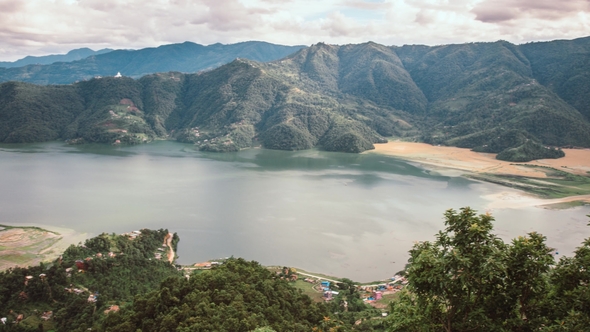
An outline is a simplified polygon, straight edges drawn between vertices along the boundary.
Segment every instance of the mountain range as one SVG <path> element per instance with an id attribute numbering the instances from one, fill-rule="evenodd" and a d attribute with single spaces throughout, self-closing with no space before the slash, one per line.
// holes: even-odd
<path id="1" fill-rule="evenodd" d="M 58 62 L 70 62 L 83 59 L 93 55 L 97 55 L 107 53 L 113 51 L 113 49 L 103 49 L 96 51 L 94 51 L 88 48 L 81 48 L 79 49 L 75 49 L 70 51 L 66 54 L 55 54 L 43 56 L 27 56 L 23 58 L 13 62 L 7 61 L 0 61 L 0 67 L 8 68 L 19 67 L 30 65 L 47 65 L 52 64 Z"/>
<path id="2" fill-rule="evenodd" d="M 259 62 L 245 56 L 220 66 L 230 55 L 206 62 L 199 57 L 175 57 L 175 49 L 189 47 L 200 49 L 204 46 L 179 44 L 148 50 L 150 55 L 137 56 L 127 62 L 128 75 L 139 76 L 149 72 L 167 72 L 145 75 L 136 80 L 128 77 L 104 77 L 67 85 L 41 86 L 18 82 L 0 84 L 0 142 L 24 142 L 65 139 L 71 142 L 134 143 L 160 138 L 171 138 L 194 143 L 201 149 L 211 151 L 232 151 L 258 144 L 268 148 L 292 150 L 305 149 L 317 146 L 329 151 L 362 152 L 392 136 L 438 144 L 471 148 L 477 151 L 498 153 L 499 158 L 516 161 L 562 156 L 564 152 L 550 147 L 590 147 L 590 38 L 576 39 L 515 45 L 505 41 L 434 46 L 408 45 L 399 47 L 381 45 L 371 42 L 354 45 L 330 45 L 322 43 L 299 49 L 293 54 L 270 62 Z M 129 51 L 115 51 L 70 63 L 58 63 L 46 67 L 65 66 L 67 74 L 99 60 Z M 180 68 L 156 59 L 168 57 L 176 58 Z M 218 68 L 193 74 L 180 73 L 195 71 L 201 65 Z M 256 49 L 243 43 L 233 47 Z M 282 57 L 276 49 L 272 56 Z M 112 67 L 111 72 L 126 71 Z"/>
<path id="3" fill-rule="evenodd" d="M 159 47 L 136 50 L 112 50 L 107 53 L 97 53 L 89 55 L 76 61 L 65 61 L 48 64 L 31 64 L 24 66 L 12 68 L 0 68 L 0 82 L 19 81 L 37 84 L 68 84 L 89 79 L 100 76 L 113 76 L 119 72 L 126 76 L 136 78 L 149 74 L 160 72 L 177 71 L 187 73 L 193 73 L 218 67 L 237 58 L 246 58 L 262 62 L 274 60 L 284 57 L 302 48 L 304 46 L 289 46 L 277 45 L 264 42 L 252 41 L 225 45 L 219 43 L 207 46 L 189 42 L 178 44 L 163 45 Z"/>

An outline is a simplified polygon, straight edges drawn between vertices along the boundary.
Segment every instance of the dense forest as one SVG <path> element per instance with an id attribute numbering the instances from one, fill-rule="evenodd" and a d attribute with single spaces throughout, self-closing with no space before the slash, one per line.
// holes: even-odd
<path id="1" fill-rule="evenodd" d="M 506 243 L 493 233 L 493 218 L 490 214 L 479 215 L 470 208 L 445 211 L 445 229 L 436 234 L 435 240 L 416 243 L 410 251 L 410 258 L 403 273 L 409 283 L 389 304 L 384 318 L 381 310 L 370 307 L 360 299 L 358 283 L 345 278 L 331 286 L 339 294 L 330 302 L 316 302 L 290 284 L 292 269 L 284 268 L 288 273 L 275 273 L 259 264 L 232 257 L 208 270 L 196 270 L 184 275 L 173 265 L 155 257 L 169 231 L 144 229 L 137 235 L 102 234 L 79 245 L 68 248 L 60 258 L 51 263 L 27 268 L 14 268 L 0 273 L 0 317 L 7 317 L 6 324 L 0 324 L 0 331 L 208 331 L 500 331 L 587 331 L 590 321 L 590 238 L 585 240 L 571 256 L 555 261 L 555 251 L 547 246 L 543 235 L 533 232 Z M 172 244 L 174 248 L 180 239 L 174 234 Z"/>
<path id="2" fill-rule="evenodd" d="M 181 276 L 175 266 L 164 260 L 157 259 L 168 231 L 142 229 L 139 235 L 125 235 L 105 234 L 86 240 L 84 244 L 72 245 L 54 262 L 26 268 L 12 268 L 0 273 L 0 316 L 8 319 L 8 325 L 0 325 L 0 331 L 39 331 L 43 330 L 72 331 L 85 331 L 99 323 L 105 309 L 131 302 L 136 295 L 146 293 L 158 287 L 163 279 Z M 175 250 L 179 239 L 175 233 L 172 239 L 172 246 Z M 12 321 L 20 321 L 17 325 Z"/>
<path id="3" fill-rule="evenodd" d="M 213 70 L 192 74 L 173 72 L 146 75 L 136 80 L 126 77 L 96 78 L 70 85 L 44 86 L 13 82 L 0 84 L 0 142 L 13 143 L 62 139 L 74 143 L 94 142 L 113 144 L 134 144 L 164 138 L 193 143 L 200 149 L 210 151 L 233 151 L 259 144 L 270 149 L 297 150 L 318 147 L 326 150 L 358 153 L 373 148 L 375 143 L 386 142 L 388 137 L 469 148 L 479 151 L 497 153 L 500 160 L 517 161 L 563 157 L 560 147 L 590 147 L 590 88 L 587 78 L 590 68 L 590 37 L 575 40 L 514 45 L 504 41 L 453 45 L 389 47 L 373 43 L 339 46 L 320 43 L 300 50 L 282 59 L 265 63 L 240 58 Z M 140 72 L 170 70 L 142 63 Z M 163 57 L 171 47 L 150 50 Z M 200 46 L 182 44 L 184 48 L 196 48 Z M 129 66 L 140 65 L 130 60 Z M 95 56 L 104 57 L 115 52 Z M 185 72 L 193 67 L 183 67 Z"/>

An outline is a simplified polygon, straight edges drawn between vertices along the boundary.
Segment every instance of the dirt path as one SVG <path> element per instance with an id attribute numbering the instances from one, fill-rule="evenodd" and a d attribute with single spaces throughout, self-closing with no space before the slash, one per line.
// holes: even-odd
<path id="1" fill-rule="evenodd" d="M 175 253 L 173 249 L 171 244 L 173 236 L 173 234 L 172 233 L 168 233 L 165 237 L 164 241 L 164 245 L 168 246 L 169 250 L 168 251 L 167 257 L 169 262 L 170 262 L 172 265 L 174 261 Z"/>
<path id="2" fill-rule="evenodd" d="M 323 277 L 318 276 L 309 274 L 308 273 L 304 273 L 299 271 L 297 271 L 297 274 L 306 275 L 304 276 L 312 277 L 317 279 L 329 281 L 335 283 L 339 283 L 342 281 L 338 281 L 330 279 Z"/>

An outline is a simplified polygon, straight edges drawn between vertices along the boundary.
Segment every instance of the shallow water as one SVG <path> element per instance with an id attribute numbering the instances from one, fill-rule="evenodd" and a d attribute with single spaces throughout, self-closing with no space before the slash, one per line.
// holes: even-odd
<path id="1" fill-rule="evenodd" d="M 446 209 L 469 206 L 483 213 L 488 202 L 482 196 L 508 189 L 496 185 L 471 181 L 464 178 L 439 175 L 394 158 L 376 154 L 346 154 L 312 150 L 293 152 L 253 149 L 232 153 L 217 154 L 194 151 L 191 145 L 161 141 L 144 145 L 125 147 L 99 146 L 68 146 L 61 143 L 50 143 L 0 146 L 0 223 L 55 225 L 95 235 L 104 232 L 120 233 L 143 228 L 166 228 L 180 235 L 179 263 L 185 264 L 234 255 L 269 265 L 287 265 L 362 281 L 384 279 L 403 268 L 413 241 L 430 240 L 443 226 L 443 214 Z M 570 253 L 589 233 L 586 225 L 590 208 L 580 207 L 568 210 L 556 211 L 534 208 L 494 210 L 497 233 L 507 239 L 535 230 L 547 235 L 549 245 L 558 248 L 561 255 Z"/>

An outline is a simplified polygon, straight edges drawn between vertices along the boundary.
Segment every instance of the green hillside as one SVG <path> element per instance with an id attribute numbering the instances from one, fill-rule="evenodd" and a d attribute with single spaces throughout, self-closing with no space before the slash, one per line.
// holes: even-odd
<path id="1" fill-rule="evenodd" d="M 588 55 L 590 52 L 590 37 L 572 40 L 561 40 L 549 42 L 531 43 L 520 46 L 521 51 L 526 55 L 530 62 L 534 78 L 547 87 L 565 101 L 576 109 L 590 121 L 590 75 L 590 58 Z"/>
<path id="2" fill-rule="evenodd" d="M 519 47 L 506 42 L 451 45 L 429 48 L 409 46 L 395 49 L 413 78 L 429 100 L 429 104 L 424 116 L 431 127 L 422 139 L 428 142 L 480 149 L 482 145 L 489 144 L 491 137 L 515 130 L 525 131 L 529 138 L 546 145 L 557 146 L 575 146 L 588 147 L 590 143 L 589 123 L 579 111 L 536 80 L 529 60 Z M 580 99 L 586 98 L 583 94 Z"/>
<path id="3" fill-rule="evenodd" d="M 0 87 L 0 142 L 26 142 L 63 139 L 73 143 L 93 142 L 115 144 L 133 144 L 164 138 L 194 143 L 199 149 L 218 152 L 233 151 L 259 144 L 270 149 L 297 150 L 318 147 L 329 151 L 362 152 L 392 136 L 431 143 L 471 148 L 477 151 L 497 153 L 502 160 L 519 161 L 564 156 L 558 147 L 590 147 L 590 124 L 585 106 L 590 99 L 584 74 L 590 70 L 590 38 L 578 40 L 528 44 L 517 46 L 504 41 L 455 45 L 387 47 L 373 43 L 340 46 L 321 43 L 303 49 L 283 59 L 265 63 L 240 58 L 213 70 L 195 74 L 172 72 L 147 75 L 138 79 L 106 77 L 64 86 L 39 86 L 20 83 L 3 83 Z M 145 54 L 127 64 L 139 72 L 146 72 L 150 67 Z M 240 49 L 255 53 L 259 44 L 243 44 Z M 167 51 L 178 49 L 203 47 L 183 44 L 167 47 Z M 152 49 L 150 57 L 163 54 L 164 50 Z"/>
<path id="4" fill-rule="evenodd" d="M 588 290 L 590 279 L 590 238 L 585 239 L 571 256 L 555 260 L 556 250 L 547 246 L 545 236 L 534 231 L 505 243 L 493 230 L 494 217 L 466 208 L 444 212 L 444 229 L 438 232 L 434 241 L 417 241 L 409 251 L 408 263 L 395 282 L 380 282 L 383 298 L 372 303 L 382 309 L 371 307 L 362 299 L 377 294 L 375 285 L 365 286 L 345 278 L 329 284 L 333 299 L 325 302 L 323 290 L 303 280 L 310 274 L 298 274 L 294 268 L 265 268 L 256 262 L 232 257 L 212 265 L 210 269 L 176 266 L 162 260 L 163 244 L 170 235 L 167 230 L 147 230 L 119 235 L 104 233 L 81 244 L 71 246 L 54 262 L 23 268 L 13 268 L 0 272 L 0 317 L 6 318 L 6 324 L 0 324 L 0 331 L 261 331 L 556 331 L 586 331 L 590 323 L 590 298 Z M 174 233 L 170 246 L 175 249 L 180 238 Z"/>

